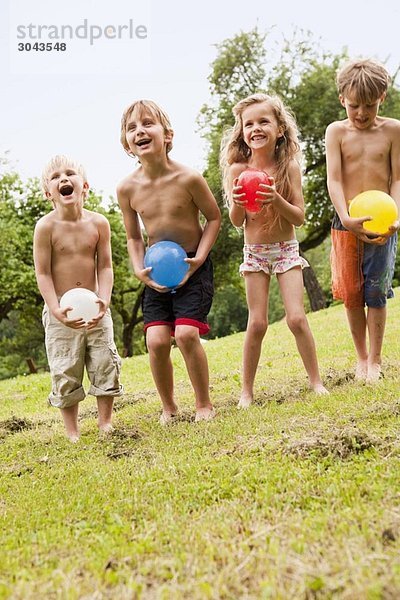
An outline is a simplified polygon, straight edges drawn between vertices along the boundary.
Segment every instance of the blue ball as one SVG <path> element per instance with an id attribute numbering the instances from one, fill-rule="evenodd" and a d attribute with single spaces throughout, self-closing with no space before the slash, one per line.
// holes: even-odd
<path id="1" fill-rule="evenodd" d="M 161 241 L 152 245 L 146 252 L 144 259 L 144 267 L 153 267 L 149 274 L 150 278 L 157 283 L 172 289 L 179 285 L 183 279 L 189 268 L 189 264 L 183 261 L 187 256 L 186 252 L 181 246 L 174 242 L 168 241 Z"/>

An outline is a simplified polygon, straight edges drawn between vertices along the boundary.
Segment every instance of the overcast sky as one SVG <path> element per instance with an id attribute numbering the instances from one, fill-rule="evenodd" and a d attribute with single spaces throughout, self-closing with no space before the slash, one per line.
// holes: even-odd
<path id="1" fill-rule="evenodd" d="M 0 111 L 0 155 L 7 151 L 12 164 L 23 177 L 39 176 L 44 165 L 51 156 L 58 153 L 71 155 L 85 165 L 92 188 L 113 196 L 117 182 L 136 166 L 134 161 L 126 156 L 119 142 L 119 124 L 123 109 L 136 98 L 155 99 L 169 113 L 175 132 L 173 158 L 201 170 L 204 164 L 204 145 L 197 130 L 196 118 L 203 103 L 209 100 L 207 77 L 216 54 L 215 45 L 241 31 L 248 31 L 257 25 L 260 31 L 273 30 L 271 40 L 278 41 L 291 34 L 295 27 L 311 30 L 324 49 L 338 53 L 346 45 L 351 56 L 374 56 L 387 63 L 389 70 L 394 71 L 400 62 L 398 30 L 400 21 L 400 3 L 396 0 L 336 0 L 330 3 L 313 0 L 284 0 L 272 3 L 267 0 L 205 0 L 189 3 L 182 0 L 115 0 L 108 2 L 101 0 L 0 0 L 0 58 L 1 80 Z M 18 44 L 41 42 L 66 42 L 66 51 L 18 50 Z M 56 39 L 60 34 L 64 25 L 64 39 Z"/>

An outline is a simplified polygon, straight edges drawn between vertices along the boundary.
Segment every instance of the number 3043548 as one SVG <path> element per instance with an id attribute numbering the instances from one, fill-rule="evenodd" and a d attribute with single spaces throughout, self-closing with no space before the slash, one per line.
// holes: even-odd
<path id="1" fill-rule="evenodd" d="M 30 43 L 31 42 L 18 43 L 18 51 L 34 51 L 38 52 L 61 51 L 66 51 L 66 43 L 62 42 L 63 43 L 55 42 L 57 43 L 46 42 L 48 43 L 40 42 Z"/>

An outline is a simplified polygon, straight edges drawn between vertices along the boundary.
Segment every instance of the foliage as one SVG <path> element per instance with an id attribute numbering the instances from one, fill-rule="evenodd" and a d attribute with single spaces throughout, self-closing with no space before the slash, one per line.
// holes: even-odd
<path id="1" fill-rule="evenodd" d="M 242 32 L 217 45 L 217 56 L 211 66 L 210 81 L 210 103 L 202 107 L 199 117 L 200 128 L 209 145 L 205 175 L 223 213 L 223 221 L 220 235 L 214 249 L 217 289 L 236 284 L 237 265 L 241 262 L 242 236 L 231 226 L 224 203 L 219 162 L 220 143 L 223 132 L 233 124 L 232 106 L 246 95 L 259 91 L 280 95 L 296 117 L 301 135 L 304 164 L 304 193 L 306 209 L 306 222 L 299 235 L 302 253 L 318 248 L 328 237 L 333 208 L 327 193 L 324 136 L 327 125 L 331 122 L 345 118 L 344 110 L 339 102 L 335 82 L 337 68 L 347 57 L 346 49 L 337 54 L 323 52 L 309 31 L 296 30 L 291 39 L 285 40 L 277 52 L 273 42 L 272 32 L 260 33 L 257 28 L 247 32 Z M 397 73 L 393 77 L 393 84 L 380 114 L 400 118 L 400 89 L 395 85 Z M 324 277 L 324 295 L 331 298 L 329 280 Z M 306 255 L 311 265 L 319 264 L 317 255 L 313 251 L 313 257 Z M 271 298 L 271 314 L 280 313 L 280 308 L 274 304 L 275 300 Z M 227 331 L 236 330 L 238 324 L 230 324 Z M 315 255 L 318 262 L 312 261 Z M 277 295 L 276 302 L 281 303 Z M 314 278 L 314 285 L 319 285 Z"/>
<path id="2" fill-rule="evenodd" d="M 242 252 L 242 238 L 229 222 L 222 189 L 219 165 L 219 151 L 222 132 L 232 123 L 232 107 L 240 98 L 260 90 L 265 76 L 265 51 L 264 42 L 266 36 L 254 29 L 247 33 L 241 33 L 217 45 L 218 56 L 212 64 L 212 69 L 208 78 L 212 99 L 211 103 L 202 107 L 199 117 L 199 123 L 204 136 L 208 142 L 209 146 L 205 176 L 215 197 L 221 209 L 223 218 L 220 234 L 213 249 L 216 287 L 218 288 L 225 283 L 231 283 L 236 275 Z"/>
<path id="3" fill-rule="evenodd" d="M 279 94 L 295 115 L 301 135 L 304 163 L 304 192 L 306 207 L 305 233 L 301 242 L 301 248 L 304 252 L 319 245 L 329 234 L 333 209 L 326 186 L 325 146 L 324 142 L 325 130 L 329 123 L 346 118 L 344 109 L 339 102 L 335 81 L 337 70 L 344 61 L 348 59 L 347 49 L 338 54 L 324 53 L 312 39 L 311 33 L 306 35 L 302 32 L 296 32 L 293 39 L 286 42 L 279 59 L 266 83 L 268 89 Z M 395 85 L 397 74 L 396 72 L 386 100 L 379 114 L 400 118 L 400 89 Z"/>
<path id="4" fill-rule="evenodd" d="M 144 286 L 135 280 L 126 247 L 126 236 L 121 213 L 115 201 L 110 202 L 106 209 L 101 204 L 101 198 L 90 195 L 92 204 L 87 206 L 105 215 L 110 223 L 111 233 L 111 243 L 113 256 L 114 284 L 112 298 L 112 310 L 114 321 L 114 327 L 117 344 L 125 357 L 143 353 L 145 349 L 143 330 L 142 326 L 143 318 L 141 311 L 141 298 Z"/>
<path id="5" fill-rule="evenodd" d="M 95 598 L 201 600 L 244 598 L 398 598 L 400 594 L 399 436 L 400 292 L 389 302 L 384 361 L 385 378 L 373 387 L 353 381 L 355 355 L 343 307 L 337 306 L 310 315 L 310 324 L 315 335 L 322 374 L 331 395 L 319 397 L 307 390 L 306 378 L 294 341 L 285 323 L 274 323 L 268 331 L 258 371 L 254 405 L 247 411 L 237 411 L 243 333 L 208 342 L 205 347 L 209 359 L 212 397 L 218 413 L 214 422 L 194 424 L 194 397 L 181 354 L 174 349 L 172 355 L 181 414 L 175 425 L 164 429 L 157 423 L 161 405 L 152 380 L 147 355 L 123 360 L 122 379 L 127 393 L 116 401 L 113 435 L 100 437 L 97 430 L 95 399 L 86 399 L 80 406 L 82 440 L 74 446 L 66 439 L 59 411 L 45 406 L 50 383 L 48 373 L 0 381 L 0 524 L 2 547 L 0 597 L 5 599 Z"/>
<path id="6" fill-rule="evenodd" d="M 21 308 L 27 303 L 38 304 L 38 293 L 33 268 L 32 246 L 34 222 L 46 211 L 48 203 L 41 196 L 38 190 L 30 180 L 25 187 L 16 174 L 4 174 L 0 180 L 0 259 L 2 267 L 0 273 L 0 321 L 8 316 L 11 310 Z"/>
<path id="7" fill-rule="evenodd" d="M 210 332 L 210 338 L 222 337 L 234 333 L 245 330 L 247 321 L 247 308 L 245 294 L 243 285 L 235 286 L 231 284 L 222 287 L 216 290 L 212 309 L 209 316 Z"/>

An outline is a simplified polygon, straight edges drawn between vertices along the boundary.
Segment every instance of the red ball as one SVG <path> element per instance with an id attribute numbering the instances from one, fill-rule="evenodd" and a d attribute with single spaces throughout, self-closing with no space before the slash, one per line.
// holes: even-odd
<path id="1" fill-rule="evenodd" d="M 261 170 L 252 168 L 248 168 L 241 173 L 238 179 L 237 185 L 239 185 L 243 187 L 242 193 L 245 193 L 245 198 L 246 203 L 245 208 L 250 212 L 259 212 L 262 208 L 263 205 L 256 201 L 256 192 L 259 191 L 259 185 L 261 184 L 271 185 L 272 182 L 268 174 Z"/>

